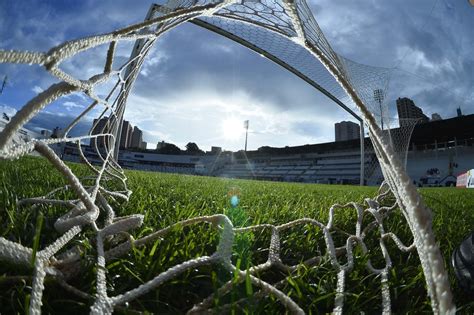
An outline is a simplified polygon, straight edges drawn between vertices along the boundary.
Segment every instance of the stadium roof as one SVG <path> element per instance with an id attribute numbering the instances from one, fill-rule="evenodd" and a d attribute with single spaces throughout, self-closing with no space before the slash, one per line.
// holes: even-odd
<path id="1" fill-rule="evenodd" d="M 417 146 L 424 145 L 430 145 L 434 143 L 444 143 L 456 140 L 460 142 L 468 140 L 471 146 L 474 142 L 474 114 L 442 120 L 422 123 L 415 126 L 410 142 L 410 149 L 413 144 Z M 271 147 L 262 147 L 255 151 L 248 151 L 247 154 L 250 158 L 265 155 L 285 155 L 311 153 L 324 153 L 338 151 L 353 151 L 358 149 L 360 145 L 360 141 L 356 139 L 354 140 L 332 142 L 317 144 L 310 144 L 299 146 L 289 146 L 281 148 Z M 370 142 L 369 138 L 364 139 L 367 146 Z M 397 133 L 398 127 L 391 132 Z"/>
<path id="2" fill-rule="evenodd" d="M 461 140 L 474 139 L 474 114 L 472 115 L 467 115 L 448 119 L 429 122 L 420 124 L 415 127 L 412 137 L 411 143 L 415 143 L 416 145 L 429 144 L 436 142 L 440 143 L 445 142 L 452 141 L 455 139 L 459 141 Z"/>

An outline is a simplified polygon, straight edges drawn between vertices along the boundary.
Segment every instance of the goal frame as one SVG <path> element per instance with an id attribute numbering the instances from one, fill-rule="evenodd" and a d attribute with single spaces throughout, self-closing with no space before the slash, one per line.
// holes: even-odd
<path id="1" fill-rule="evenodd" d="M 359 186 L 365 186 L 365 138 L 364 120 L 343 102 L 329 91 L 316 82 L 305 75 L 287 63 L 265 50 L 236 35 L 226 31 L 216 26 L 199 19 L 193 19 L 188 21 L 190 23 L 222 36 L 237 43 L 266 58 L 295 75 L 328 98 L 356 119 L 360 127 L 360 177 Z M 116 137 L 114 153 L 115 160 L 118 161 L 123 121 L 123 112 L 120 117 L 120 123 Z M 135 42 L 130 56 L 130 60 L 134 59 L 142 52 L 144 40 L 140 39 Z M 157 4 L 152 4 L 147 13 L 144 21 L 149 21 L 164 6 Z M 132 71 L 134 65 L 133 63 L 127 67 L 126 78 Z M 124 96 L 124 102 L 126 102 L 126 96 Z M 131 78 L 134 81 L 136 77 Z"/>

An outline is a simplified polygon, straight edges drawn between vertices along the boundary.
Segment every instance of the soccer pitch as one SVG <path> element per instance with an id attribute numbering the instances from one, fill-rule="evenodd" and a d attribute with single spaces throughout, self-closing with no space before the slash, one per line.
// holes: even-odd
<path id="1" fill-rule="evenodd" d="M 364 203 L 364 198 L 376 196 L 377 188 L 371 187 L 345 186 L 266 182 L 127 171 L 129 187 L 133 192 L 130 202 L 122 205 L 111 204 L 119 216 L 137 213 L 145 215 L 143 227 L 132 230 L 131 234 L 136 239 L 169 226 L 179 221 L 203 215 L 226 214 L 236 228 L 260 224 L 281 224 L 305 217 L 327 222 L 330 205 L 351 202 Z M 261 297 L 258 289 L 247 280 L 239 284 L 235 276 L 218 266 L 210 265 L 187 271 L 116 311 L 127 312 L 182 313 L 214 293 L 212 304 L 217 312 L 281 313 L 286 309 L 271 296 Z M 16 203 L 19 199 L 43 195 L 55 188 L 65 184 L 63 178 L 43 159 L 27 157 L 16 161 L 1 161 L 0 166 L 1 181 L 0 198 L 0 236 L 28 247 L 41 249 L 59 237 L 53 226 L 55 219 L 64 213 L 64 208 L 45 206 L 34 208 L 30 206 L 17 207 Z M 219 240 L 219 233 L 208 224 L 200 223 L 192 226 L 172 228 L 166 235 L 147 246 L 137 246 L 126 256 L 106 262 L 108 291 L 112 295 L 123 293 L 151 279 L 170 268 L 187 260 L 214 253 Z M 301 265 L 291 273 L 271 269 L 256 275 L 261 279 L 273 284 L 309 313 L 324 313 L 333 311 L 337 274 L 328 259 L 324 259 L 312 267 Z M 420 189 L 425 202 L 433 210 L 434 218 L 433 227 L 447 266 L 453 250 L 471 230 L 474 225 L 474 190 L 449 188 Z M 395 249 L 393 242 L 387 242 L 393 264 L 389 280 L 393 313 L 410 313 L 431 312 L 430 301 L 426 294 L 423 272 L 416 253 L 403 253 Z M 347 313 L 381 312 L 380 279 L 366 270 L 365 263 L 370 258 L 375 268 L 384 265 L 377 237 L 368 236 L 366 242 L 370 250 L 367 256 L 356 246 L 354 270 L 346 278 L 345 304 Z M 31 267 L 5 264 L 0 263 L 0 305 L 5 313 L 25 312 L 28 306 L 33 271 Z M 281 233 L 281 258 L 284 263 L 295 265 L 317 255 L 325 255 L 324 236 L 319 228 L 301 225 Z M 270 230 L 265 230 L 236 234 L 232 262 L 243 270 L 265 262 L 270 242 Z M 95 279 L 96 249 L 92 231 L 86 230 L 74 242 L 78 244 L 84 258 L 80 272 L 67 282 L 93 296 L 95 292 Z M 82 300 L 60 288 L 53 277 L 46 279 L 43 311 L 61 314 L 66 311 L 88 312 L 91 302 L 85 296 Z M 335 211 L 334 224 L 337 228 L 333 235 L 336 247 L 344 245 L 347 233 L 354 233 L 356 213 L 352 207 Z M 406 244 L 410 244 L 412 237 L 403 215 L 396 210 L 385 222 L 385 229 L 394 232 Z M 473 313 L 474 304 L 456 285 L 451 267 L 449 269 L 456 304 L 461 313 Z M 230 293 L 220 296 L 218 289 L 229 280 L 236 282 Z M 70 164 L 73 171 L 80 176 L 87 173 L 83 165 Z M 344 254 L 337 258 L 342 263 L 347 260 Z M 64 192 L 64 198 L 71 197 L 73 192 Z"/>

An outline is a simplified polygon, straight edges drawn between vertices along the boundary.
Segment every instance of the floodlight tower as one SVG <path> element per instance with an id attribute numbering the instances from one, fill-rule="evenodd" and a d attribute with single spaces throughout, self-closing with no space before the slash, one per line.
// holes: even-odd
<path id="1" fill-rule="evenodd" d="M 245 152 L 247 151 L 247 147 L 248 133 L 249 124 L 249 120 L 245 120 L 244 123 L 244 127 L 246 131 L 245 140 Z"/>
<path id="2" fill-rule="evenodd" d="M 380 110 L 381 129 L 383 130 L 384 129 L 383 116 L 382 105 L 384 98 L 384 91 L 381 89 L 375 89 L 373 93 L 374 93 L 374 99 L 377 103 L 378 102 Z"/>

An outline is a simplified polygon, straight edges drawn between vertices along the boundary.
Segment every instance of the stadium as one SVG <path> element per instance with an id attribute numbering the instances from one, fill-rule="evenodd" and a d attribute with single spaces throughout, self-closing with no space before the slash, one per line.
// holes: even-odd
<path id="1" fill-rule="evenodd" d="M 364 158 L 361 160 L 361 140 L 349 140 L 309 145 L 281 148 L 261 147 L 254 151 L 242 151 L 222 153 L 218 151 L 200 155 L 178 155 L 157 153 L 156 150 L 144 150 L 136 151 L 124 149 L 119 153 L 118 161 L 121 166 L 128 169 L 232 178 L 294 182 L 333 184 L 350 184 L 379 185 L 384 180 L 369 138 L 364 138 Z M 408 144 L 407 155 L 407 172 L 417 185 L 434 187 L 455 186 L 457 176 L 466 172 L 471 168 L 474 157 L 474 131 L 470 126 L 474 125 L 474 115 L 467 115 L 443 120 L 427 122 L 415 125 Z M 81 162 L 81 157 L 76 145 L 71 143 L 65 148 L 57 148 L 64 161 Z M 91 146 L 84 146 L 85 155 L 91 162 L 100 163 L 99 158 Z M 401 132 L 399 128 L 390 130 L 393 135 Z M 360 160 L 364 161 L 362 168 Z"/>
<path id="2" fill-rule="evenodd" d="M 342 1 L 180 1 L 134 3 L 122 0 L 113 2 L 10 3 L 0 4 L 0 73 L 3 77 L 0 93 L 0 175 L 0 313 L 182 314 L 223 313 L 280 314 L 331 313 L 335 314 L 400 313 L 469 314 L 473 313 L 474 271 L 472 227 L 474 223 L 474 122 L 472 84 L 474 2 L 434 1 L 377 3 Z"/>

